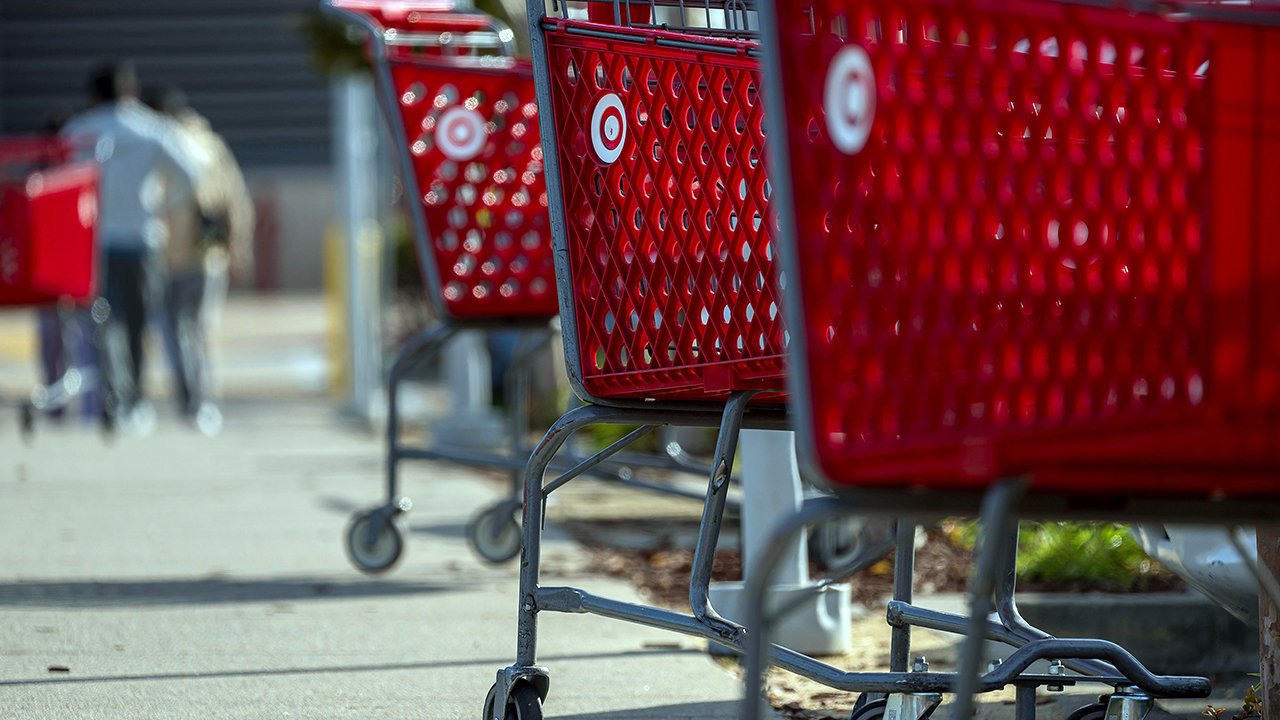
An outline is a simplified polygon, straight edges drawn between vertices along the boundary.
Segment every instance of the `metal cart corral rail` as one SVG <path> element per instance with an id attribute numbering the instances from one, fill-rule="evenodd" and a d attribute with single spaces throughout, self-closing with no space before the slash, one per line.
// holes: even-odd
<path id="1" fill-rule="evenodd" d="M 537 110 L 531 64 L 515 56 L 514 34 L 503 23 L 483 13 L 456 11 L 451 3 L 385 0 L 333 0 L 325 9 L 368 29 L 380 107 L 390 126 L 406 187 L 417 257 L 427 298 L 442 322 L 408 340 L 389 369 L 387 495 L 383 506 L 356 514 L 347 531 L 347 550 L 355 566 L 369 573 L 389 570 L 401 556 L 403 541 L 394 519 L 411 505 L 398 494 L 398 464 L 405 459 L 441 459 L 473 465 L 504 468 L 511 472 L 512 496 L 483 509 L 468 525 L 467 536 L 472 548 L 485 560 L 496 563 L 514 559 L 520 548 L 520 529 L 515 517 L 521 505 L 521 477 L 531 451 L 522 439 L 527 431 L 526 387 L 531 357 L 555 336 L 552 321 L 558 312 Z M 506 377 L 509 423 L 506 454 L 437 445 L 428 448 L 404 446 L 399 439 L 398 387 L 407 374 L 433 356 L 455 333 L 465 329 L 523 329 Z M 687 494 L 678 488 L 644 481 L 630 471 L 634 467 L 704 471 L 676 442 L 666 442 L 663 456 L 628 454 L 620 464 L 593 465 L 592 474 L 627 485 L 674 494 Z M 572 458 L 557 458 L 557 467 L 569 467 Z"/>
<path id="2" fill-rule="evenodd" d="M 93 390 L 101 392 L 103 425 L 109 430 L 113 427 L 114 404 L 99 365 L 82 365 L 79 349 L 89 348 L 100 359 L 102 327 L 108 317 L 105 302 L 97 299 L 97 256 L 98 170 L 94 162 L 73 161 L 73 149 L 62 141 L 46 137 L 12 137 L 0 139 L 0 306 L 56 307 L 58 333 L 63 359 L 61 376 L 33 389 L 28 398 L 17 403 L 24 432 L 31 432 L 37 413 L 63 409 L 78 396 Z"/>
<path id="3" fill-rule="evenodd" d="M 844 673 L 829 677 L 836 688 L 891 694 L 854 712 L 861 719 L 915 712 L 957 692 L 955 717 L 967 717 L 973 693 L 1015 684 L 1017 718 L 1035 717 L 1035 687 L 1085 680 L 1076 675 L 1020 676 L 1031 658 L 1090 659 L 1071 669 L 1107 675 L 1116 692 L 1072 718 L 1143 717 L 1155 695 L 1207 695 L 1205 679 L 1152 677 L 1110 643 L 1053 639 L 1026 625 L 1013 602 L 1018 515 L 1244 521 L 1280 518 L 1280 456 L 1276 452 L 1280 324 L 1271 297 L 1280 268 L 1280 235 L 1269 200 L 1280 187 L 1275 112 L 1280 103 L 1280 13 L 1238 4 L 1126 3 L 1123 7 L 1055 0 L 997 3 L 957 0 L 819 0 L 803 5 L 763 2 L 768 104 L 783 266 L 795 281 L 787 291 L 799 448 L 809 470 L 839 497 L 807 505 L 788 532 L 840 513 L 888 507 L 926 517 L 982 509 L 983 531 L 968 618 L 920 610 L 900 583 L 888 613 L 894 629 L 889 673 Z M 958 674 L 908 672 L 910 626 L 968 632 Z M 753 580 L 745 716 L 756 718 L 767 629 L 761 583 L 781 546 L 748 574 Z M 979 651 L 985 637 L 1020 647 L 1004 664 L 978 677 Z M 899 568 L 910 562 L 911 546 L 898 545 Z"/>

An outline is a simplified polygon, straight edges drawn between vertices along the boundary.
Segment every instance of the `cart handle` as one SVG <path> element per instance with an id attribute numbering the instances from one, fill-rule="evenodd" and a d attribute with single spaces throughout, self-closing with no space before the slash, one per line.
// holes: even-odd
<path id="1" fill-rule="evenodd" d="M 500 51 L 504 57 L 515 57 L 514 32 L 503 22 L 485 13 L 457 11 L 452 0 L 325 0 L 322 6 L 325 10 L 357 22 L 370 30 L 381 53 L 388 47 L 460 47 L 468 49 L 490 49 Z"/>

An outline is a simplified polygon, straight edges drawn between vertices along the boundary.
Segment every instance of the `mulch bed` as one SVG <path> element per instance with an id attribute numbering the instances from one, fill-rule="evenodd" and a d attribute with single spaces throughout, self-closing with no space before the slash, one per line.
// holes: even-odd
<path id="1" fill-rule="evenodd" d="M 689 581 L 694 552 L 681 549 L 629 550 L 595 546 L 587 548 L 591 561 L 591 571 L 629 580 L 649 602 L 665 607 L 687 610 Z M 956 546 L 942 530 L 929 530 L 924 543 L 916 552 L 915 591 L 921 595 L 942 592 L 964 592 L 971 569 L 971 551 Z M 892 594 L 894 560 L 891 556 L 867 570 L 849 578 L 853 599 L 872 609 Z M 1019 591 L 1046 592 L 1122 592 L 1126 590 L 1115 583 L 1067 583 L 1019 582 Z M 743 579 L 740 553 L 734 549 L 717 551 L 712 576 L 713 581 L 737 581 Z M 1186 589 L 1182 580 L 1167 571 L 1144 578 L 1143 592 L 1176 592 Z M 824 571 L 810 562 L 810 577 L 819 578 Z"/>

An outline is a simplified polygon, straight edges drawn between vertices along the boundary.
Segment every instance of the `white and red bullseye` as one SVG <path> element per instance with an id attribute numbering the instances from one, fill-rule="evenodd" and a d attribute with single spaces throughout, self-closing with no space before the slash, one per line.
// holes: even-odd
<path id="1" fill-rule="evenodd" d="M 616 93 L 606 93 L 597 98 L 591 113 L 589 129 L 592 153 L 601 164 L 611 164 L 621 156 L 627 133 L 627 123 L 622 101 Z"/>
<path id="2" fill-rule="evenodd" d="M 876 108 L 876 87 L 874 71 L 870 57 L 862 47 L 848 44 L 836 53 L 829 65 L 825 84 L 824 107 L 828 135 L 838 150 L 849 155 L 857 154 L 864 148 L 870 136 Z"/>
<path id="3" fill-rule="evenodd" d="M 483 117 L 475 111 L 462 107 L 454 107 L 444 112 L 436 125 L 435 142 L 445 156 L 452 160 L 461 162 L 469 160 L 479 154 L 487 138 L 487 134 Z"/>

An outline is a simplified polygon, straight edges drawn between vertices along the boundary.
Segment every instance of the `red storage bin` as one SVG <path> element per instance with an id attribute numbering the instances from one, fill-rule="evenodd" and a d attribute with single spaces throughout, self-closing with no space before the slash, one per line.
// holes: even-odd
<path id="1" fill-rule="evenodd" d="M 15 138 L 0 140 L 0 306 L 49 304 L 65 297 L 80 302 L 96 295 L 97 168 L 95 164 L 67 162 L 68 152 L 62 144 L 52 139 Z"/>
<path id="2" fill-rule="evenodd" d="M 566 227 L 564 233 L 576 328 L 575 354 L 585 391 L 598 398 L 724 399 L 730 391 L 759 389 L 761 401 L 778 401 L 784 386 L 785 339 L 775 273 L 762 129 L 763 111 L 755 43 L 557 19 L 544 21 Z"/>
<path id="3" fill-rule="evenodd" d="M 979 489 L 998 476 L 1030 475 L 1031 491 L 1107 497 L 1131 494 L 1200 499 L 1280 496 L 1280 119 L 1280 14 L 1256 8 L 1160 4 L 1161 14 L 1049 0 L 816 0 L 810 5 L 778 3 L 779 86 L 790 164 L 783 173 L 794 200 L 794 318 L 800 318 L 801 443 L 825 478 L 837 486 Z"/>

